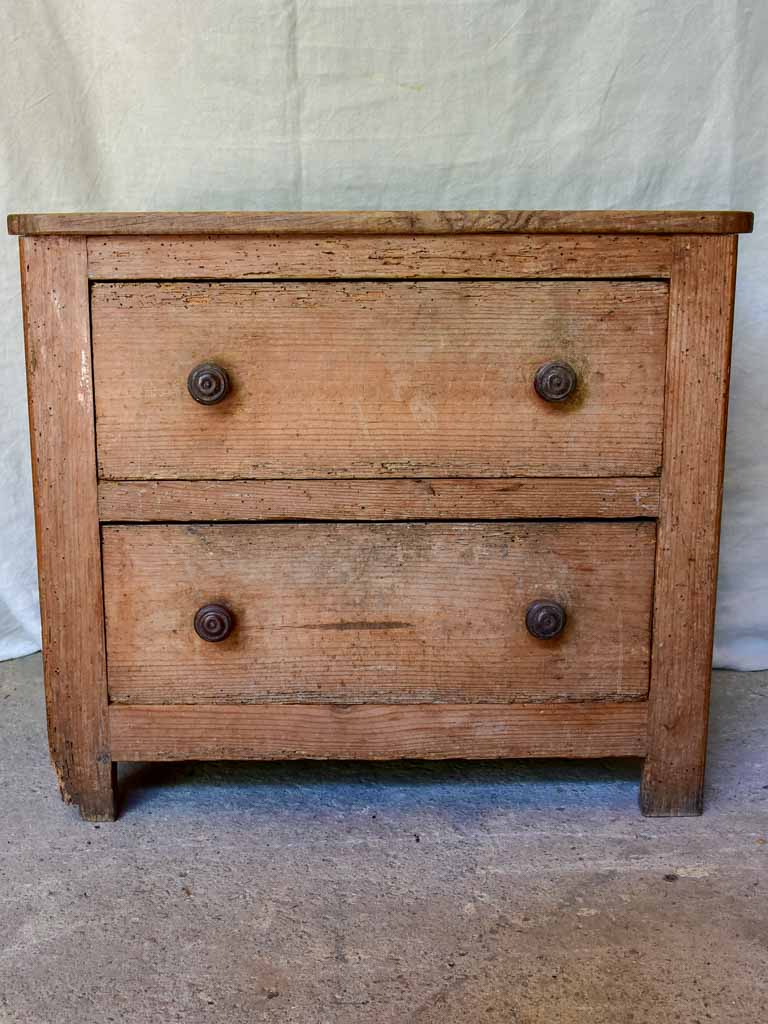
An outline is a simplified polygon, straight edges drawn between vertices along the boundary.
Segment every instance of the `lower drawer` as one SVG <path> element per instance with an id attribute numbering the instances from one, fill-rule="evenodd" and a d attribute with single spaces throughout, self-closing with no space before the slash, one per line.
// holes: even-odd
<path id="1" fill-rule="evenodd" d="M 358 704 L 641 700 L 648 692 L 655 526 L 654 522 L 587 522 L 197 525 L 106 526 L 102 529 L 109 690 L 112 703 L 142 705 L 283 702 Z M 530 635 L 526 614 L 534 601 L 559 604 L 567 616 L 561 633 L 547 640 Z M 223 605 L 231 614 L 232 632 L 213 643 L 195 632 L 196 613 L 206 605 Z M 198 626 L 203 634 L 224 620 L 215 615 Z M 558 625 L 545 614 L 537 627 Z"/>

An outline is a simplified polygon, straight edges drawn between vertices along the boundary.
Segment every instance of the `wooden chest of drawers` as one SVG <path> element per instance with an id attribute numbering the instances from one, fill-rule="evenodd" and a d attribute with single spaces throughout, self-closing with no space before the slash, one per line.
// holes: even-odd
<path id="1" fill-rule="evenodd" d="M 63 794 L 90 820 L 114 817 L 116 762 L 216 758 L 644 757 L 640 805 L 648 815 L 701 812 L 737 235 L 752 228 L 748 213 L 499 212 L 20 215 L 8 219 L 20 239 L 50 746 Z"/>

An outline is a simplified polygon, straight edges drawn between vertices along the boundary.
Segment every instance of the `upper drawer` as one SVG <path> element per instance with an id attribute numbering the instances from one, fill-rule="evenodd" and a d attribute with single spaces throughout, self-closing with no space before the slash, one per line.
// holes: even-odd
<path id="1" fill-rule="evenodd" d="M 658 474 L 660 466 L 668 286 L 659 282 L 560 281 L 502 281 L 380 282 L 99 283 L 92 288 L 92 322 L 99 472 L 107 479 L 443 476 L 609 476 Z M 188 392 L 189 371 L 203 362 L 224 368 L 231 389 L 218 405 L 200 405 Z M 552 361 L 568 363 L 576 373 L 576 391 L 563 402 L 543 400 L 533 386 L 538 369 Z"/>

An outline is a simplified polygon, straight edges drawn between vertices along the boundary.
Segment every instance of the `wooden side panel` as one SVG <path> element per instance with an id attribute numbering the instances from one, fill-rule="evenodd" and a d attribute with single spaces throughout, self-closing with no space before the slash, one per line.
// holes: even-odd
<path id="1" fill-rule="evenodd" d="M 641 792 L 641 808 L 648 815 L 701 814 L 704 777 L 714 621 L 737 241 L 736 237 L 679 239 L 671 286 L 665 426 L 665 446 L 657 556 L 648 749 Z"/>
<path id="2" fill-rule="evenodd" d="M 115 702 L 136 704 L 268 702 L 503 702 L 642 699 L 647 694 L 655 523 L 343 524 L 103 527 L 110 698 Z M 569 621 L 559 639 L 533 640 L 525 628 L 526 609 L 535 599 L 553 599 L 565 606 Z M 233 611 L 238 627 L 226 641 L 207 643 L 192 630 L 196 610 L 209 603 L 222 603 Z"/>
<path id="3" fill-rule="evenodd" d="M 101 481 L 99 485 L 99 514 L 103 522 L 188 521 L 358 520 L 560 518 L 602 518 L 653 517 L 658 513 L 659 478 L 583 478 L 431 479 L 341 480 L 133 481 Z"/>
<path id="4" fill-rule="evenodd" d="M 668 286 L 659 282 L 546 282 L 96 284 L 91 291 L 100 477 L 108 479 L 522 476 L 655 476 L 660 466 Z M 220 363 L 229 374 L 233 392 L 219 405 L 205 407 L 192 400 L 185 386 L 190 369 L 202 362 Z M 545 403 L 533 389 L 537 368 L 552 360 L 567 360 L 579 374 L 576 397 L 563 403 Z"/>
<path id="5" fill-rule="evenodd" d="M 84 817 L 94 820 L 108 820 L 114 816 L 113 775 L 107 730 L 107 696 L 90 345 L 88 288 L 85 240 L 44 237 L 21 241 L 21 264 L 30 415 L 49 741 L 64 800 L 77 802 Z"/>
<path id="6" fill-rule="evenodd" d="M 274 234 L 255 237 L 213 235 L 156 237 L 91 237 L 88 241 L 89 276 L 97 280 L 226 278 L 231 279 L 266 279 L 508 278 L 663 278 L 669 276 L 673 238 L 655 235 L 487 235 L 291 236 Z"/>
<path id="7" fill-rule="evenodd" d="M 111 706 L 112 756 L 118 761 L 167 761 L 197 759 L 245 759 L 330 758 L 380 760 L 404 758 L 441 758 L 560 757 L 579 758 L 641 756 L 645 753 L 646 703 L 617 704 L 532 705 L 365 705 L 361 706 L 275 705 L 230 707 L 219 705 L 155 706 Z"/>

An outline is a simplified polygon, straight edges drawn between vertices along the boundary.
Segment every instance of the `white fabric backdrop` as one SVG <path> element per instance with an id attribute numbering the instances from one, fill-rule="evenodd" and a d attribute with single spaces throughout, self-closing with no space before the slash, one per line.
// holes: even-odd
<path id="1" fill-rule="evenodd" d="M 758 231 L 741 242 L 715 663 L 738 668 L 768 668 L 768 390 L 768 249 L 762 211 L 768 212 L 767 96 L 768 3 L 732 0 L 285 0 L 0 0 L 3 31 L 0 108 L 0 207 L 9 212 L 136 209 L 679 208 L 754 208 Z M 0 240 L 0 659 L 37 650 L 39 634 L 16 242 Z"/>

